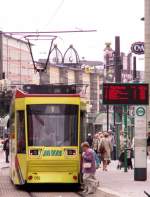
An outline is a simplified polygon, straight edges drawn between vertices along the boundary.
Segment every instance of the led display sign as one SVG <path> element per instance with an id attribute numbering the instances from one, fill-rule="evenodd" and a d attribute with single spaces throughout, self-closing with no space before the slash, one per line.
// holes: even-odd
<path id="1" fill-rule="evenodd" d="M 103 104 L 116 105 L 114 104 L 131 105 L 148 105 L 149 97 L 149 93 L 148 88 L 149 90 L 148 84 L 134 84 L 126 83 L 118 84 L 104 83 L 103 86 Z"/>

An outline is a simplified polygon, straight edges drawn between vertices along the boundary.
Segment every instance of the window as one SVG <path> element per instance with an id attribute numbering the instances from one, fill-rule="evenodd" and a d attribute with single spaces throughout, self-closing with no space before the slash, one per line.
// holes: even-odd
<path id="1" fill-rule="evenodd" d="M 22 111 L 17 111 L 16 113 L 17 129 L 17 153 L 26 153 L 26 147 L 25 132 L 25 117 L 23 109 Z"/>
<path id="2" fill-rule="evenodd" d="M 78 142 L 78 107 L 77 105 L 57 104 L 59 105 L 53 104 L 36 104 L 34 105 L 29 105 L 27 106 L 28 126 L 28 142 L 29 146 L 77 146 Z"/>
<path id="3" fill-rule="evenodd" d="M 16 136 L 14 136 L 15 134 L 15 104 L 16 103 L 12 102 L 10 108 L 10 117 L 7 123 L 8 132 L 12 135 L 10 135 L 12 139 L 13 138 Z"/>

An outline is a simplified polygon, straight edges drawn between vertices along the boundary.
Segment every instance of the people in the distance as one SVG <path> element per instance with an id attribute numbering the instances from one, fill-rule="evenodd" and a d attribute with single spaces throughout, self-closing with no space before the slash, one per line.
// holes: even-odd
<path id="1" fill-rule="evenodd" d="M 101 140 L 99 146 L 99 152 L 100 152 L 103 165 L 103 171 L 107 171 L 107 167 L 110 162 L 111 159 L 112 145 L 109 139 L 109 134 L 106 132 L 105 131 L 102 137 L 101 135 Z"/>
<path id="2" fill-rule="evenodd" d="M 88 142 L 90 147 L 92 147 L 93 143 L 93 138 L 91 134 L 92 133 L 88 133 L 88 136 L 86 140 Z"/>
<path id="3" fill-rule="evenodd" d="M 9 138 L 8 133 L 5 137 L 3 149 L 5 151 L 6 163 L 9 163 Z"/>
<path id="4" fill-rule="evenodd" d="M 150 160 L 150 132 L 148 132 L 147 143 L 147 150 L 149 158 Z"/>

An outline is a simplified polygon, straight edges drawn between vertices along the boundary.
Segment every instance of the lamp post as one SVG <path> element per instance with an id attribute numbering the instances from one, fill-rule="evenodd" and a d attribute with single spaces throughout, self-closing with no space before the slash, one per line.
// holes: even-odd
<path id="1" fill-rule="evenodd" d="M 127 135 L 128 137 L 127 128 L 127 120 L 128 106 L 126 105 L 123 106 L 124 112 L 123 110 L 124 118 L 124 172 L 127 172 L 127 147 L 128 149 L 127 144 Z"/>
<path id="2" fill-rule="evenodd" d="M 108 42 L 104 44 L 107 46 L 105 47 L 104 51 L 105 55 L 104 53 L 105 62 L 106 76 L 106 82 L 112 82 L 109 76 L 109 70 L 110 70 L 112 65 L 111 65 L 113 57 L 113 52 L 114 52 L 112 48 L 111 47 L 111 43 Z M 107 133 L 109 130 L 110 121 L 109 118 L 109 105 L 106 106 L 107 120 Z"/>
<path id="3" fill-rule="evenodd" d="M 133 59 L 133 80 L 136 80 L 137 76 L 136 69 L 136 56 L 134 56 Z"/>
<path id="4" fill-rule="evenodd" d="M 122 65 L 120 53 L 120 38 L 121 37 L 117 36 L 115 38 L 115 48 L 114 57 L 115 73 L 115 82 L 117 83 L 121 83 L 122 73 Z M 114 106 L 114 127 L 116 130 L 116 140 L 117 150 L 116 155 L 118 160 L 119 156 L 120 148 L 120 133 L 119 129 L 120 131 L 119 125 L 116 125 L 116 122 L 122 122 L 122 107 L 120 106 Z"/>

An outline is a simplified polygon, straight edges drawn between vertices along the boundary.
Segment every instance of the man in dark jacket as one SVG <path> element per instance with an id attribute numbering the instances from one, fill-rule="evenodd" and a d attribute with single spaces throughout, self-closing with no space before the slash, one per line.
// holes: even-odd
<path id="1" fill-rule="evenodd" d="M 88 143 L 90 147 L 91 148 L 93 144 L 93 139 L 90 132 L 89 134 L 88 132 L 88 136 L 86 140 Z"/>
<path id="2" fill-rule="evenodd" d="M 149 158 L 150 160 L 150 132 L 148 133 L 147 142 L 147 150 Z"/>
<path id="3" fill-rule="evenodd" d="M 7 135 L 4 142 L 3 150 L 5 151 L 6 159 L 6 163 L 9 163 L 9 158 L 8 160 L 9 154 L 9 139 L 8 135 Z"/>

